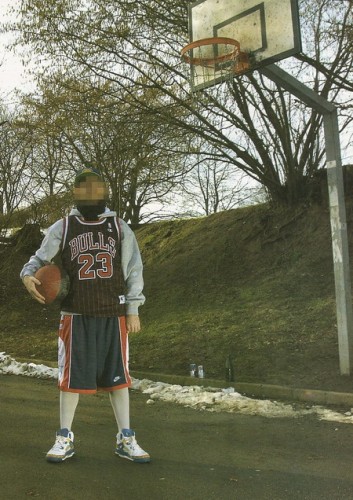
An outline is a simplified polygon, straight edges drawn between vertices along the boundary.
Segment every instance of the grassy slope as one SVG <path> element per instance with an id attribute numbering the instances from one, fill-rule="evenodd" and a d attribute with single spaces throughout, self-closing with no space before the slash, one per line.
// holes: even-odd
<path id="1" fill-rule="evenodd" d="M 343 390 L 350 388 L 351 379 L 339 376 L 338 354 L 331 241 L 328 210 L 321 207 L 296 210 L 274 210 L 263 205 L 220 213 L 206 218 L 156 223 L 142 227 L 136 232 L 145 264 L 145 293 L 148 300 L 140 312 L 144 330 L 131 338 L 131 368 L 179 374 L 186 374 L 190 362 L 203 364 L 207 375 L 214 378 L 223 378 L 226 358 L 230 353 L 233 358 L 237 380 Z M 0 298 L 0 313 L 6 319 L 0 335 L 0 350 L 27 358 L 55 359 L 58 309 L 42 308 L 27 297 L 17 276 L 23 262 L 27 260 L 27 254 L 12 252 L 6 258 L 1 271 Z"/>

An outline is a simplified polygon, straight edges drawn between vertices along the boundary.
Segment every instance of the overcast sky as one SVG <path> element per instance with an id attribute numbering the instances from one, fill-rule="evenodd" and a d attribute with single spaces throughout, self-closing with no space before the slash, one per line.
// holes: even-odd
<path id="1" fill-rule="evenodd" d="M 24 87 L 27 78 L 24 74 L 24 70 L 21 62 L 20 57 L 16 56 L 5 48 L 7 37 L 4 35 L 0 34 L 0 49 L 1 53 L 0 58 L 1 65 L 0 70 L 0 92 L 2 96 L 6 96 L 10 92 L 16 87 Z M 21 0 L 0 0 L 0 18 L 2 23 L 6 18 L 6 13 L 10 5 L 18 4 Z"/>

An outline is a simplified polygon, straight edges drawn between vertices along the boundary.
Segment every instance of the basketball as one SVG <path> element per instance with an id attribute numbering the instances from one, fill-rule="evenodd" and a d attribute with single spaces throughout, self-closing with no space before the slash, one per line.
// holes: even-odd
<path id="1" fill-rule="evenodd" d="M 41 285 L 35 285 L 38 291 L 45 299 L 45 304 L 51 304 L 56 300 L 60 300 L 67 294 L 68 288 L 68 278 L 64 272 L 60 268 L 60 267 L 54 264 L 49 264 L 41 268 L 35 273 L 35 277 L 41 282 Z"/>

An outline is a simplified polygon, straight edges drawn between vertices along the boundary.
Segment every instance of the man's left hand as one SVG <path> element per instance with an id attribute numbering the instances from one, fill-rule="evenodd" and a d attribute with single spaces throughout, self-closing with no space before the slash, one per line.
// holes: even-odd
<path id="1" fill-rule="evenodd" d="M 135 333 L 139 332 L 141 328 L 140 324 L 140 320 L 138 315 L 127 315 L 126 318 L 126 323 L 127 333 Z"/>

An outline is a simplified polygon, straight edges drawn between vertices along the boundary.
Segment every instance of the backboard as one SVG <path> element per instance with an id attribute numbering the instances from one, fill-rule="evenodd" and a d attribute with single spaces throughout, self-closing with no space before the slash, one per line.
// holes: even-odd
<path id="1" fill-rule="evenodd" d="M 300 52 L 301 44 L 298 9 L 298 0 L 201 0 L 189 4 L 189 34 L 190 42 L 215 37 L 220 37 L 237 40 L 240 44 L 240 50 L 247 53 L 249 57 L 249 66 L 246 71 L 252 71 L 264 65 L 270 64 Z M 211 86 L 224 81 L 226 74 L 234 76 L 231 63 L 209 68 L 195 64 L 191 64 L 191 86 L 194 91 Z M 211 44 L 202 47 L 202 57 L 220 59 L 220 51 L 229 51 L 229 48 L 219 44 Z M 193 48 L 190 52 L 190 60 L 197 60 L 199 49 Z"/>

